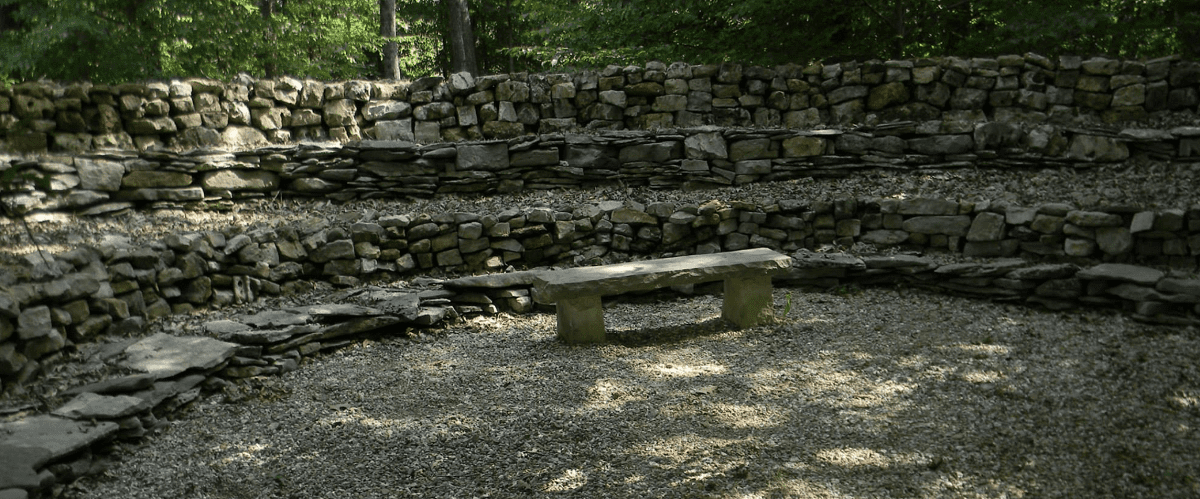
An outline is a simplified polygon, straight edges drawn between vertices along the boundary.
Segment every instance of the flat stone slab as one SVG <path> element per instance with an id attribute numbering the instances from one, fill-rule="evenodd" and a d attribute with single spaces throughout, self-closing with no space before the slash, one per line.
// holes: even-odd
<path id="1" fill-rule="evenodd" d="M 241 330 L 218 334 L 218 339 L 244 345 L 260 345 L 277 343 L 288 340 L 296 336 L 313 333 L 321 329 L 319 324 L 305 324 L 282 328 L 257 330 L 248 328 Z"/>
<path id="2" fill-rule="evenodd" d="M 49 451 L 41 448 L 23 447 L 12 446 L 0 444 L 0 491 L 7 489 L 36 489 L 41 487 L 41 478 L 35 469 L 41 466 L 50 459 L 51 455 Z"/>
<path id="3" fill-rule="evenodd" d="M 276 328 L 286 326 L 301 325 L 312 321 L 312 316 L 306 313 L 300 313 L 288 310 L 274 310 L 261 312 L 253 315 L 240 317 L 238 322 L 258 328 Z"/>
<path id="4" fill-rule="evenodd" d="M 453 288 L 504 288 L 533 285 L 536 278 L 540 271 L 522 271 L 465 277 L 447 280 L 442 282 L 442 286 Z"/>
<path id="5" fill-rule="evenodd" d="M 105 380 L 90 384 L 72 388 L 64 392 L 65 395 L 75 395 L 86 392 L 100 394 L 108 394 L 132 392 L 146 388 L 152 385 L 158 378 L 151 374 L 137 374 L 118 377 Z"/>
<path id="6" fill-rule="evenodd" d="M 287 308 L 286 311 L 290 312 L 315 316 L 356 316 L 354 317 L 384 315 L 383 312 L 375 308 L 352 304 L 330 304 L 326 305 L 313 305 Z"/>
<path id="7" fill-rule="evenodd" d="M 143 411 L 149 408 L 149 404 L 143 399 L 125 395 L 109 396 L 92 393 L 82 393 L 52 412 L 53 415 L 80 420 L 100 419 L 107 420 L 123 418 Z"/>
<path id="8" fill-rule="evenodd" d="M 208 369 L 216 366 L 233 355 L 239 346 L 207 337 L 178 337 L 163 333 L 157 333 L 130 346 L 124 351 L 125 359 L 119 364 L 125 367 L 153 374 L 161 378 L 168 378 L 191 369 Z"/>
<path id="9" fill-rule="evenodd" d="M 1125 264 L 1106 263 L 1084 269 L 1075 274 L 1078 278 L 1087 280 L 1098 279 L 1112 280 L 1152 286 L 1165 276 L 1164 272 L 1151 268 Z"/>
<path id="10" fill-rule="evenodd" d="M 96 423 L 77 421 L 49 415 L 39 415 L 0 425 L 0 446 L 28 448 L 45 450 L 49 455 L 41 462 L 52 461 L 87 447 L 98 441 L 113 437 L 119 429 L 118 424 L 111 422 L 100 422 Z M 38 463 L 32 466 L 36 467 L 43 463 Z"/>
<path id="11" fill-rule="evenodd" d="M 787 274 L 791 267 L 791 258 L 764 247 L 740 251 L 686 256 L 592 267 L 584 267 L 538 272 L 534 280 L 534 299 L 540 303 L 554 303 L 563 298 L 576 298 L 584 296 L 599 296 L 654 289 L 677 285 L 700 283 L 733 278 Z"/>

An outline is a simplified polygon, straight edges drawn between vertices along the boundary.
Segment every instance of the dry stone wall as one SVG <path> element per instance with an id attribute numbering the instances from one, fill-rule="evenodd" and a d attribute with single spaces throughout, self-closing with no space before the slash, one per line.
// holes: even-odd
<path id="1" fill-rule="evenodd" d="M 643 186 L 659 189 L 692 189 L 814 177 L 843 177 L 881 169 L 898 172 L 961 168 L 1082 168 L 1133 161 L 1155 161 L 1185 172 L 1200 168 L 1200 125 L 1162 129 L 1064 126 L 1006 122 L 904 121 L 846 130 L 832 129 L 808 130 L 701 127 L 651 131 L 613 131 L 525 136 L 507 140 L 447 142 L 425 145 L 412 142 L 367 140 L 342 144 L 326 142 L 271 146 L 231 152 L 203 149 L 186 152 L 94 152 L 71 155 L 23 155 L 0 157 L 0 171 L 13 167 L 49 177 L 49 186 L 23 183 L 0 195 L 0 200 L 11 213 L 66 211 L 87 215 L 98 215 L 131 208 L 175 208 L 196 209 L 228 207 L 231 201 L 255 197 L 321 197 L 338 201 L 419 197 L 453 193 L 510 193 L 530 189 L 552 189 L 606 185 Z"/>
<path id="2" fill-rule="evenodd" d="M 139 244 L 115 236 L 94 247 L 81 247 L 42 259 L 37 253 L 26 255 L 27 273 L 5 274 L 0 293 L 0 378 L 7 389 L 29 381 L 71 344 L 85 342 L 103 332 L 134 333 L 156 318 L 206 307 L 253 301 L 256 296 L 302 291 L 312 279 L 347 287 L 412 274 L 497 272 L 510 266 L 579 265 L 621 261 L 644 256 L 709 253 L 763 246 L 788 253 L 834 245 L 849 247 L 859 245 L 961 254 L 966 256 L 1078 262 L 1125 262 L 1193 269 L 1200 254 L 1200 205 L 1187 210 L 1091 211 L 1060 203 L 1029 207 L 932 199 L 870 199 L 838 198 L 826 200 L 779 199 L 769 204 L 712 201 L 697 205 L 611 201 L 583 205 L 512 208 L 499 213 L 448 213 L 377 216 L 371 212 L 330 220 L 321 217 L 285 226 L 230 227 L 226 231 L 173 234 L 162 240 Z M 1075 279 L 1046 291 L 1043 282 L 1022 282 L 1009 274 L 926 273 L 932 280 L 944 277 L 950 289 L 1001 297 L 1037 296 L 1086 303 L 1146 302 L 1145 315 L 1167 314 L 1187 321 L 1200 311 L 1192 292 L 1195 282 L 1178 287 L 1159 278 L 1134 282 L 1146 289 L 1113 292 L 1110 286 L 1086 284 L 1073 271 L 1055 271 L 1048 279 Z M 532 305 L 525 289 L 458 304 L 457 313 L 528 311 Z M 438 322 L 452 302 L 427 303 L 444 306 L 423 324 Z M 820 273 L 803 277 L 825 286 Z"/>
<path id="3" fill-rule="evenodd" d="M 1033 54 L 985 58 L 947 58 L 760 67 L 735 64 L 659 63 L 562 74 L 510 74 L 475 77 L 463 73 L 408 82 L 380 81 L 325 82 L 293 78 L 255 79 L 244 75 L 228 83 L 200 78 L 114 85 L 82 83 L 25 82 L 0 91 L 0 137 L 6 150 L 77 152 L 96 149 L 145 150 L 163 146 L 180 149 L 220 146 L 235 149 L 294 141 L 405 140 L 428 143 L 554 133 L 579 128 L 598 130 L 675 128 L 711 125 L 726 127 L 750 126 L 807 129 L 817 126 L 898 121 L 1067 121 L 1083 113 L 1111 122 L 1140 120 L 1157 111 L 1195 111 L 1200 103 L 1200 63 L 1172 57 L 1145 61 L 1063 56 L 1056 60 Z"/>

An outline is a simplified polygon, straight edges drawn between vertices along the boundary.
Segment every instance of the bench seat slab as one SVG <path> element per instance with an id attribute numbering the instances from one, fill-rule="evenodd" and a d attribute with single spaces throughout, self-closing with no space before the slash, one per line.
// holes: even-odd
<path id="1" fill-rule="evenodd" d="M 694 255 L 600 266 L 572 268 L 539 273 L 534 279 L 534 300 L 547 305 L 565 298 L 573 298 L 585 295 L 612 295 L 630 292 L 651 290 L 676 285 L 694 284 L 736 278 L 779 275 L 790 271 L 791 258 L 766 248 L 757 248 L 748 250 L 700 255 Z"/>

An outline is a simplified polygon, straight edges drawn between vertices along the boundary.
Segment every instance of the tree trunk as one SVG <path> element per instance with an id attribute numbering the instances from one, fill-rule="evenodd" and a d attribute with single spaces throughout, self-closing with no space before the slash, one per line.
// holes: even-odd
<path id="1" fill-rule="evenodd" d="M 466 71 L 473 75 L 478 75 L 478 68 L 475 49 L 475 38 L 473 32 L 467 0 L 447 0 L 446 4 L 448 11 L 450 45 L 451 53 L 451 72 L 456 73 Z"/>
<path id="2" fill-rule="evenodd" d="M 384 45 L 382 75 L 384 79 L 398 79 L 400 75 L 398 63 L 398 45 L 396 41 L 391 39 L 396 36 L 396 0 L 380 0 L 380 36 L 390 39 Z"/>
<path id="3" fill-rule="evenodd" d="M 260 0 L 259 5 L 260 14 L 266 22 L 265 30 L 263 34 L 267 52 L 269 53 L 273 48 L 275 37 L 270 25 L 271 19 L 273 17 L 275 9 L 275 0 Z M 264 59 L 264 72 L 267 79 L 275 76 L 278 70 L 276 65 L 268 55 Z"/>

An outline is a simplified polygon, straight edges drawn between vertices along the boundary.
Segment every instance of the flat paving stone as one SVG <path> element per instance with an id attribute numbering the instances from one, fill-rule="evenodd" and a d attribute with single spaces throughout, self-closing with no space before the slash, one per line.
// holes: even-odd
<path id="1" fill-rule="evenodd" d="M 0 446 L 40 449 L 47 451 L 49 455 L 31 467 L 36 468 L 47 462 L 63 457 L 87 447 L 98 441 L 113 437 L 120 428 L 116 423 L 103 421 L 95 423 L 73 420 L 50 415 L 39 415 L 7 423 L 0 424 Z"/>
<path id="2" fill-rule="evenodd" d="M 239 346 L 235 344 L 206 337 L 182 337 L 161 333 L 157 333 L 132 345 L 125 350 L 125 359 L 120 363 L 124 367 L 157 375 L 160 379 L 171 377 L 191 369 L 208 369 L 216 366 L 233 355 Z"/>
<path id="3" fill-rule="evenodd" d="M 1096 279 L 1102 279 L 1129 282 L 1144 285 L 1153 285 L 1165 276 L 1163 272 L 1152 268 L 1126 264 L 1106 263 L 1083 269 L 1077 273 L 1076 277 L 1087 280 Z"/>
<path id="4" fill-rule="evenodd" d="M 287 308 L 286 311 L 317 316 L 371 316 L 384 315 L 383 312 L 375 308 L 352 304 L 330 304 L 326 305 L 312 305 Z"/>
<path id="5" fill-rule="evenodd" d="M 100 419 L 107 420 L 122 418 L 141 412 L 149 408 L 149 404 L 143 399 L 125 395 L 110 396 L 91 393 L 81 393 L 65 404 L 52 412 L 53 415 L 80 420 Z"/>
<path id="6" fill-rule="evenodd" d="M 442 282 L 442 286 L 453 288 L 504 288 L 520 286 L 531 286 L 539 271 L 519 271 L 515 272 L 491 274 L 450 279 Z"/>
<path id="7" fill-rule="evenodd" d="M 272 311 L 265 311 L 252 315 L 240 317 L 238 322 L 259 328 L 275 328 L 285 326 L 300 325 L 308 323 L 312 321 L 312 316 L 308 314 L 284 310 L 276 310 Z"/>
<path id="8" fill-rule="evenodd" d="M 41 448 L 12 446 L 0 444 L 0 489 L 16 488 L 21 489 L 35 489 L 41 486 L 41 478 L 35 470 L 51 458 L 50 452 Z"/>

